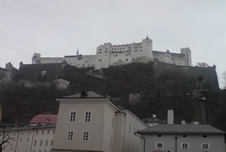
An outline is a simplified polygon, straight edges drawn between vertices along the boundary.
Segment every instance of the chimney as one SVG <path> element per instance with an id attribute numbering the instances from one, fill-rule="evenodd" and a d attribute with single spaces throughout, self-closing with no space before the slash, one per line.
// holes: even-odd
<path id="1" fill-rule="evenodd" d="M 182 120 L 181 123 L 183 125 L 187 124 L 186 123 L 185 120 Z"/>
<path id="2" fill-rule="evenodd" d="M 167 124 L 174 124 L 174 111 L 171 109 L 169 109 L 168 112 L 167 120 Z"/>

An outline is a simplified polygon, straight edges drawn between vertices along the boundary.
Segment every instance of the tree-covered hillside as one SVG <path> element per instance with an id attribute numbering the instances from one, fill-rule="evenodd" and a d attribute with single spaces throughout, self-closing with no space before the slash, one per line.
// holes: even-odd
<path id="1" fill-rule="evenodd" d="M 187 69 L 178 70 L 177 68 L 169 68 L 160 72 L 158 70 L 158 76 L 155 75 L 156 70 L 152 63 L 148 64 L 137 63 L 122 66 L 112 67 L 98 71 L 91 69 L 78 69 L 74 67 L 60 64 L 44 65 L 23 65 L 18 72 L 12 81 L 0 84 L 0 96 L 3 112 L 3 122 L 22 123 L 26 123 L 35 115 L 41 113 L 58 113 L 58 104 L 56 98 L 77 93 L 84 90 L 89 91 L 93 91 L 107 97 L 115 104 L 128 109 L 135 113 L 138 117 L 143 118 L 152 117 L 152 114 L 156 114 L 158 118 L 166 119 L 166 111 L 170 108 L 175 110 L 175 122 L 179 124 L 182 119 L 188 122 L 195 120 L 200 120 L 200 113 L 198 99 L 193 97 L 193 91 L 197 90 L 198 82 L 197 76 Z M 223 123 L 225 118 L 226 112 L 224 112 L 226 92 L 212 87 L 214 85 L 207 83 L 213 76 L 207 77 L 203 83 L 203 88 L 208 90 L 206 95 L 208 105 L 209 123 L 221 129 L 226 130 L 226 124 Z M 56 77 L 61 77 L 71 82 L 67 90 L 57 90 L 53 82 Z M 132 102 L 128 99 L 131 93 L 137 95 L 140 101 Z M 37 84 L 29 88 L 23 84 L 28 81 Z M 40 72 L 44 70 L 47 72 L 46 77 L 40 77 Z M 210 75 L 214 75 L 214 69 L 210 73 Z M 204 76 L 208 74 L 207 71 Z M 201 70 L 205 71 L 205 69 L 200 69 Z"/>

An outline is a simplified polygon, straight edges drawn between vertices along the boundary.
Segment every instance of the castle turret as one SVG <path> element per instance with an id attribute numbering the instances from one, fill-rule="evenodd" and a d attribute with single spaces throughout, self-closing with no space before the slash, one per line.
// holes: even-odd
<path id="1" fill-rule="evenodd" d="M 112 45 L 111 43 L 104 43 L 104 45 L 101 45 L 97 47 L 96 56 L 95 69 L 107 68 L 109 67 L 110 57 L 109 58 L 110 54 L 110 49 Z"/>
<path id="2" fill-rule="evenodd" d="M 191 52 L 190 48 L 186 47 L 187 48 L 181 48 L 181 54 L 184 54 L 185 56 L 185 63 L 187 66 L 191 66 L 192 65 L 191 56 Z"/>
<path id="3" fill-rule="evenodd" d="M 32 59 L 32 64 L 40 64 L 41 62 L 40 58 L 41 56 L 42 55 L 38 53 L 34 53 Z"/>
<path id="4" fill-rule="evenodd" d="M 142 40 L 142 48 L 143 54 L 141 55 L 145 56 L 150 57 L 152 61 L 153 57 L 152 50 L 152 39 L 149 39 L 148 35 L 146 38 Z"/>

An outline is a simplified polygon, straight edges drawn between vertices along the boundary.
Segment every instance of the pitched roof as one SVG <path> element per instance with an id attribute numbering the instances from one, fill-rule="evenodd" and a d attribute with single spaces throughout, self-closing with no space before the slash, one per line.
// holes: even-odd
<path id="1" fill-rule="evenodd" d="M 207 125 L 203 125 L 185 124 L 161 124 L 159 125 L 153 126 L 153 127 L 138 131 L 137 133 L 140 134 L 155 134 L 159 133 L 164 134 L 180 134 L 184 133 L 191 134 L 201 134 L 205 133 L 212 134 L 224 134 L 226 133 L 222 131 L 213 127 L 214 126 Z"/>
<path id="2" fill-rule="evenodd" d="M 92 91 L 87 91 L 89 92 L 83 92 L 76 94 L 68 96 L 63 97 L 63 99 L 70 99 L 85 98 L 104 98 L 104 97 Z"/>
<path id="3" fill-rule="evenodd" d="M 51 128 L 55 128 L 56 126 L 55 122 L 54 124 L 30 124 L 22 126 L 8 127 L 7 126 L 6 130 L 11 131 L 20 131 L 25 130 L 40 129 Z M 0 128 L 0 131 L 4 130 L 2 129 L 4 128 Z"/>
<path id="4" fill-rule="evenodd" d="M 40 123 L 51 124 L 56 123 L 57 119 L 57 115 L 51 114 L 38 114 L 40 115 L 36 115 L 35 118 L 34 116 L 30 122 L 31 123 L 35 123 L 36 124 Z"/>

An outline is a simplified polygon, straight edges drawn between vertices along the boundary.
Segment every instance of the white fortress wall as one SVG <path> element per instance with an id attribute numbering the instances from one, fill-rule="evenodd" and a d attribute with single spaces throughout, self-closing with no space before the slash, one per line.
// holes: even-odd
<path id="1" fill-rule="evenodd" d="M 156 58 L 161 62 L 167 63 L 170 64 L 174 64 L 184 66 L 190 66 L 192 65 L 191 60 L 191 50 L 188 48 L 183 48 L 181 49 L 181 53 L 172 53 L 167 50 L 166 52 L 154 51 L 153 52 L 152 45 L 153 44 L 152 40 L 147 37 L 146 38 L 141 41 L 143 42 L 136 43 L 117 45 L 113 45 L 110 43 L 104 43 L 104 45 L 101 45 L 97 47 L 96 51 L 96 55 L 82 55 L 77 51 L 76 55 L 66 56 L 63 58 L 42 58 L 40 54 L 38 53 L 34 53 L 32 60 L 32 64 L 49 63 L 62 63 L 64 60 L 69 64 L 76 67 L 80 68 L 95 67 L 96 70 L 103 68 L 109 68 L 109 66 L 114 66 L 126 64 L 134 62 L 148 63 L 149 62 Z"/>
<path id="2" fill-rule="evenodd" d="M 130 46 L 128 45 L 115 45 L 111 48 L 110 55 L 110 65 L 114 66 L 117 65 L 127 64 L 131 62 L 130 52 L 130 48 L 129 50 Z"/>
<path id="3" fill-rule="evenodd" d="M 80 68 L 94 67 L 95 65 L 95 63 L 96 55 L 80 55 L 76 56 L 65 56 L 64 59 L 67 63 L 73 66 Z"/>
<path id="4" fill-rule="evenodd" d="M 191 66 L 192 64 L 191 56 L 191 52 L 190 48 L 186 47 L 187 48 L 181 48 L 181 54 L 184 54 L 185 56 L 185 61 L 187 65 Z"/>
<path id="5" fill-rule="evenodd" d="M 154 51 L 153 52 L 153 57 L 157 59 L 161 62 L 162 62 L 170 64 L 174 64 L 183 66 L 188 65 L 185 62 L 185 55 L 183 54 L 175 53 L 171 53 L 167 50 L 166 52 Z"/>
<path id="6" fill-rule="evenodd" d="M 50 57 L 52 58 L 48 57 L 44 57 L 46 58 L 40 58 L 40 62 L 44 64 L 45 63 L 62 63 L 64 59 L 61 57 L 62 58 L 58 57 L 60 58 L 56 57 L 58 58 Z"/>
<path id="7" fill-rule="evenodd" d="M 106 43 L 103 45 L 101 45 L 97 47 L 96 54 L 95 69 L 108 68 L 109 66 L 109 55 L 111 43 Z"/>

